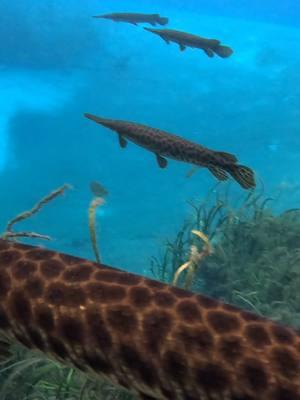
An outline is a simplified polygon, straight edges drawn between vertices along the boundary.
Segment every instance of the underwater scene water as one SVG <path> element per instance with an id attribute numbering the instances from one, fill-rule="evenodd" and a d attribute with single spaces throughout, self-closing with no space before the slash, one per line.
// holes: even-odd
<path id="1" fill-rule="evenodd" d="M 1 95 L 0 133 L 1 237 L 95 261 L 212 297 L 294 328 L 300 328 L 300 180 L 299 176 L 300 152 L 300 3 L 295 1 L 181 0 L 114 0 L 100 1 L 58 0 L 39 2 L 32 0 L 14 2 L 2 0 L 0 6 L 1 16 L 0 79 Z M 6 340 L 0 340 L 0 399 L 87 399 L 135 399 L 135 395 L 114 385 L 42 356 L 15 343 L 9 350 Z M 263 383 L 255 398 L 250 392 L 239 397 L 222 389 L 216 394 L 193 397 L 177 390 L 151 393 L 145 389 L 144 399 L 261 399 L 292 400 L 300 398 L 299 382 L 288 387 L 291 378 L 300 381 L 298 376 L 285 376 L 281 394 L 263 394 Z M 300 350 L 296 359 L 287 359 L 284 367 L 300 371 Z M 254 386 L 258 388 L 264 373 L 253 368 Z M 7 284 L 0 273 L 0 298 Z M 213 370 L 208 379 L 217 385 L 219 377 Z M 172 368 L 180 371 L 181 364 L 172 359 Z M 19 218 L 13 219 L 25 210 L 33 210 Z"/>

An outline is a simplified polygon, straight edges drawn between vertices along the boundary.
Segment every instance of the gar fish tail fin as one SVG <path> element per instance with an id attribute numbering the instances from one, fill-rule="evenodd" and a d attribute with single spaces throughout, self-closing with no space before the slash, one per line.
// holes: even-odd
<path id="1" fill-rule="evenodd" d="M 229 57 L 233 54 L 233 50 L 229 47 L 227 46 L 219 45 L 215 47 L 214 46 L 213 51 L 220 57 L 225 58 Z"/>
<path id="2" fill-rule="evenodd" d="M 163 26 L 168 24 L 169 20 L 167 17 L 162 17 L 159 15 L 157 15 L 157 22 L 159 25 L 163 25 Z"/>
<path id="3" fill-rule="evenodd" d="M 255 188 L 256 184 L 255 180 L 255 176 L 253 170 L 248 167 L 241 165 L 231 164 L 233 165 L 228 165 L 223 167 L 240 185 L 242 188 L 247 189 Z"/>

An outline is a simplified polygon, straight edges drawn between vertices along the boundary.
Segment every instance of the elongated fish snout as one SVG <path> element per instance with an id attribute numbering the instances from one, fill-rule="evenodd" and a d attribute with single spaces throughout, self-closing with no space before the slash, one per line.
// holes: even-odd
<path id="1" fill-rule="evenodd" d="M 158 34 L 157 30 L 152 28 L 144 27 L 143 29 L 150 32 Z"/>
<path id="2" fill-rule="evenodd" d="M 92 16 L 92 18 L 100 18 L 105 19 L 109 19 L 111 18 L 107 15 L 95 15 L 97 16 Z"/>
<path id="3" fill-rule="evenodd" d="M 103 118 L 99 117 L 98 117 L 95 115 L 89 113 L 85 113 L 83 114 L 84 116 L 85 117 L 97 123 L 102 124 L 103 122 Z"/>
<path id="4" fill-rule="evenodd" d="M 88 113 L 84 113 L 84 116 L 94 122 L 101 125 L 106 127 L 112 130 L 115 130 L 115 127 L 114 120 L 109 119 L 98 116 Z"/>
<path id="5" fill-rule="evenodd" d="M 84 116 L 85 117 L 92 120 L 94 119 L 94 116 L 92 114 L 88 113 L 85 113 L 83 114 Z"/>

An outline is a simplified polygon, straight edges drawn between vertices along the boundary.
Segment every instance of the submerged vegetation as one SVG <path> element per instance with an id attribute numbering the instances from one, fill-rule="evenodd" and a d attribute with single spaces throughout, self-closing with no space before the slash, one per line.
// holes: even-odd
<path id="1" fill-rule="evenodd" d="M 22 349 L 17 345 L 13 350 L 13 358 L 1 365 L 0 376 L 0 396 L 1 400 L 97 400 L 101 399 L 114 400 L 129 400 L 134 397 L 125 392 L 117 389 L 109 383 L 95 379 L 89 378 L 77 371 L 69 367 L 64 366 L 54 361 L 47 359 L 40 354 Z"/>
<path id="2" fill-rule="evenodd" d="M 206 234 L 213 246 L 213 253 L 207 258 L 200 260 L 193 282 L 192 289 L 205 294 L 271 318 L 277 321 L 300 327 L 300 296 L 299 292 L 300 280 L 300 209 L 291 209 L 279 214 L 275 213 L 270 206 L 272 202 L 272 198 L 266 198 L 263 193 L 251 192 L 234 207 L 230 206 L 228 185 L 223 193 L 218 185 L 212 189 L 207 198 L 202 201 L 190 204 L 193 211 L 189 220 L 185 222 L 173 241 L 168 241 L 165 247 L 164 254 L 159 258 L 151 258 L 151 270 L 156 278 L 171 283 L 178 267 L 187 261 L 191 246 L 195 245 L 195 237 L 191 235 L 191 230 L 196 229 Z"/>

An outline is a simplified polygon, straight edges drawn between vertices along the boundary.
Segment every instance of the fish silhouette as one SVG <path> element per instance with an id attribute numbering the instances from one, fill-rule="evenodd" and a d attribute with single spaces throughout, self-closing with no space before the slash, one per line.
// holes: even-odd
<path id="1" fill-rule="evenodd" d="M 176 30 L 168 29 L 154 29 L 145 27 L 144 29 L 155 34 L 159 36 L 168 44 L 171 42 L 177 43 L 181 51 L 183 51 L 188 47 L 201 49 L 205 52 L 208 57 L 214 57 L 214 53 L 223 58 L 229 57 L 234 52 L 230 47 L 222 45 L 220 41 L 216 39 L 209 39 L 188 33 Z"/>
<path id="2" fill-rule="evenodd" d="M 168 22 L 168 18 L 164 17 L 162 17 L 158 14 L 152 14 L 132 13 L 109 13 L 111 14 L 106 14 L 97 16 L 93 16 L 93 18 L 100 18 L 113 20 L 115 22 L 126 22 L 131 24 L 136 25 L 140 23 L 148 23 L 154 26 L 158 24 L 159 25 L 166 25 Z"/>

